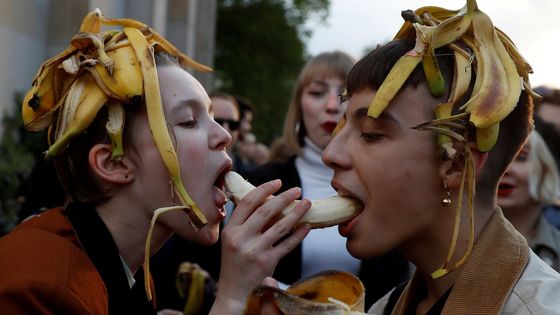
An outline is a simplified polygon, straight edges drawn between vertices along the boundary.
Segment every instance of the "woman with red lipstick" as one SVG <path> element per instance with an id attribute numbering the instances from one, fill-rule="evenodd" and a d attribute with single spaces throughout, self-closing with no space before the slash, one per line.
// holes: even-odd
<path id="1" fill-rule="evenodd" d="M 272 145 L 271 162 L 245 174 L 246 178 L 255 185 L 277 178 L 282 179 L 283 191 L 292 187 L 301 187 L 303 198 L 318 199 L 337 194 L 330 185 L 333 171 L 321 162 L 321 154 L 332 138 L 332 132 L 346 109 L 346 103 L 340 103 L 340 96 L 344 91 L 346 78 L 355 60 L 343 52 L 336 51 L 322 53 L 310 59 L 302 69 L 297 80 L 284 124 L 283 136 Z M 407 279 L 409 266 L 405 259 L 396 251 L 376 259 L 365 261 L 361 261 L 351 256 L 346 249 L 344 239 L 338 234 L 336 226 L 311 231 L 302 244 L 283 259 L 277 267 L 274 276 L 283 283 L 290 284 L 303 277 L 309 276 L 326 269 L 337 269 L 351 272 L 359 276 L 366 288 L 366 305 L 370 304 L 390 290 L 393 286 Z"/>
<path id="2" fill-rule="evenodd" d="M 128 40 L 125 44 L 113 46 L 113 51 L 133 47 L 142 53 L 133 55 L 135 60 L 128 74 L 132 76 L 136 70 L 143 74 L 141 84 L 144 88 L 134 104 L 125 103 L 112 93 L 100 99 L 102 108 L 79 135 L 54 158 L 58 174 L 65 188 L 69 202 L 66 206 L 48 210 L 24 222 L 0 240 L 0 304 L 3 314 L 155 314 L 154 302 L 147 299 L 150 280 L 136 281 L 146 257 L 158 251 L 174 233 L 199 244 L 210 245 L 218 242 L 219 226 L 225 216 L 224 176 L 233 165 L 225 150 L 232 137 L 214 119 L 210 98 L 200 83 L 181 66 L 188 57 L 171 48 L 167 53 L 161 38 L 154 57 L 154 47 L 147 45 L 155 33 L 150 28 L 124 28 Z M 294 212 L 268 229 L 264 228 L 274 215 L 300 196 L 300 190 L 295 188 L 272 197 L 280 187 L 280 181 L 271 181 L 258 187 L 242 200 L 223 232 L 223 257 L 218 294 L 209 314 L 242 314 L 248 292 L 271 274 L 278 260 L 297 245 L 310 229 L 303 226 L 290 235 L 285 235 L 310 206 L 308 201 L 302 202 Z M 84 58 L 88 61 L 86 67 L 72 73 L 74 82 L 89 80 L 78 100 L 80 110 L 93 110 L 91 100 L 105 93 L 91 77 L 91 55 L 98 56 L 102 47 L 95 49 L 86 43 L 77 48 L 74 66 Z M 117 158 L 113 157 L 116 142 L 110 140 L 106 128 L 108 116 L 118 120 L 106 106 L 122 106 L 126 120 L 123 137 L 123 153 Z M 58 121 L 76 113 L 70 102 L 63 102 L 54 119 L 43 112 L 36 113 L 42 123 L 50 123 L 55 129 L 52 141 L 60 140 Z M 163 155 L 156 142 L 162 139 L 153 131 L 162 126 L 172 145 L 166 146 Z M 54 84 L 52 76 L 45 76 L 42 82 L 58 89 L 57 95 L 66 95 L 68 84 Z M 29 113 L 28 105 L 37 107 L 38 97 L 32 89 L 34 101 L 24 102 L 23 109 Z M 172 150 L 176 155 L 176 165 L 173 171 L 166 164 Z M 193 218 L 196 207 L 206 223 L 195 225 Z M 85 19 L 80 28 L 94 27 L 100 23 Z M 122 65 L 130 60 L 118 59 L 113 70 L 120 71 Z M 54 71 L 70 71 L 66 62 L 61 66 L 55 65 Z M 186 202 L 179 198 L 181 187 L 190 200 Z M 97 19 L 102 14 L 97 10 L 86 17 Z M 138 21 L 124 20 L 127 25 L 143 25 Z M 156 215 L 169 206 L 174 211 Z M 157 117 L 163 119 L 163 124 L 152 124 Z M 118 87 L 107 83 L 110 90 Z M 148 231 L 155 221 L 155 229 Z"/>
<path id="3" fill-rule="evenodd" d="M 347 111 L 336 134 L 323 153 L 323 161 L 334 170 L 333 187 L 341 194 L 356 198 L 365 204 L 364 211 L 338 230 L 347 238 L 346 245 L 352 256 L 362 259 L 377 257 L 396 247 L 417 267 L 409 282 L 395 288 L 371 307 L 370 314 L 560 314 L 560 275 L 533 253 L 524 238 L 503 215 L 496 202 L 498 185 L 503 174 L 522 146 L 531 130 L 532 98 L 526 69 L 517 68 L 527 84 L 505 91 L 504 96 L 517 96 L 513 99 L 499 97 L 502 88 L 512 87 L 497 76 L 487 76 L 485 65 L 492 64 L 495 69 L 505 69 L 506 62 L 518 64 L 521 59 L 508 56 L 515 51 L 513 46 L 497 60 L 496 55 L 474 52 L 480 36 L 491 36 L 492 40 L 500 40 L 488 16 L 482 13 L 474 1 L 468 0 L 462 11 L 466 18 L 474 15 L 469 31 L 459 36 L 455 27 L 438 28 L 436 41 L 441 48 L 426 51 L 426 41 L 430 14 L 440 14 L 444 9 L 433 7 L 421 8 L 422 16 L 414 16 L 414 11 L 408 11 L 411 22 L 405 22 L 394 40 L 378 47 L 356 63 L 347 79 Z M 432 71 L 434 64 L 443 84 L 436 86 Z M 441 24 L 447 26 L 463 18 L 458 14 Z M 499 133 L 492 132 L 483 126 L 499 123 Z M 481 89 L 481 78 L 488 89 L 473 94 L 473 89 Z M 457 59 L 459 72 L 455 73 Z"/>
<path id="4" fill-rule="evenodd" d="M 560 271 L 560 232 L 545 219 L 542 211 L 543 207 L 557 203 L 560 197 L 560 180 L 557 167 L 549 150 L 539 133 L 535 129 L 529 137 L 527 142 L 506 171 L 498 187 L 498 205 L 502 208 L 504 215 L 527 240 L 533 251 L 544 261 L 557 271 Z"/>

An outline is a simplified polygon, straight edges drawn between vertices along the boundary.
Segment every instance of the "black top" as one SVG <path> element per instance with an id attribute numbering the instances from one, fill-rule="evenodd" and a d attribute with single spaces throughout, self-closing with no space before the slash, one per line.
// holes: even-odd
<path id="1" fill-rule="evenodd" d="M 384 310 L 383 315 L 391 315 L 392 312 L 407 283 L 408 282 L 403 282 L 397 286 L 390 296 L 387 304 Z M 449 288 L 443 296 L 439 298 L 426 314 L 427 315 L 440 315 L 442 312 L 446 302 L 448 298 L 452 288 Z M 416 311 L 416 307 L 410 307 L 405 314 L 410 315 L 415 315 Z M 420 302 L 418 298 L 413 301 L 412 305 L 416 306 Z"/>
<path id="2" fill-rule="evenodd" d="M 156 314 L 152 305 L 147 299 L 144 289 L 144 284 L 143 279 L 138 279 L 132 289 L 129 286 L 128 280 L 116 245 L 109 231 L 97 213 L 94 207 L 90 205 L 81 203 L 72 203 L 65 210 L 80 243 L 82 247 L 95 266 L 105 284 L 108 294 L 109 310 L 109 314 Z"/>

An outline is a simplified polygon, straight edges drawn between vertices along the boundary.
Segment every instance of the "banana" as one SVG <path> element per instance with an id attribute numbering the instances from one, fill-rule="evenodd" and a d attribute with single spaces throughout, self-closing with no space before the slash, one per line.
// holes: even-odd
<path id="1" fill-rule="evenodd" d="M 91 75 L 83 74 L 80 78 L 75 81 L 70 90 L 63 108 L 63 112 L 59 114 L 59 120 L 56 130 L 56 140 L 48 149 L 45 157 L 50 158 L 59 154 L 73 139 L 81 134 L 89 125 L 94 119 L 100 109 L 104 106 L 108 99 L 107 95 L 99 88 Z"/>
<path id="2" fill-rule="evenodd" d="M 458 12 L 458 14 L 441 22 L 435 29 L 428 44 L 427 51 L 422 61 L 425 75 L 431 94 L 436 97 L 442 96 L 445 92 L 445 84 L 444 79 L 439 69 L 435 51 L 436 49 L 449 44 L 455 41 L 463 35 L 468 29 L 470 27 L 473 15 L 476 8 L 476 2 L 471 0 L 467 0 L 467 4 Z"/>
<path id="3" fill-rule="evenodd" d="M 124 47 L 107 52 L 108 57 L 114 61 L 114 65 L 112 74 L 104 65 L 98 63 L 93 67 L 88 68 L 96 80 L 99 86 L 104 90 L 106 94 L 113 98 L 117 99 L 124 103 L 131 104 L 138 104 L 141 100 L 143 93 L 143 84 L 142 71 L 134 50 L 130 47 Z"/>
<path id="4" fill-rule="evenodd" d="M 261 314 L 260 299 L 265 296 L 271 297 L 276 306 L 285 314 L 297 315 L 301 314 L 316 315 L 352 315 L 365 314 L 364 310 L 365 288 L 359 279 L 352 274 L 342 271 L 328 270 L 311 276 L 305 279 L 300 280 L 285 290 L 274 287 L 261 285 L 255 288 L 251 293 L 248 299 L 244 313 L 246 315 L 252 315 Z"/>
<path id="5" fill-rule="evenodd" d="M 125 119 L 125 114 L 124 109 L 122 103 L 114 100 L 110 100 L 108 104 L 108 119 L 106 125 L 107 133 L 111 139 L 112 149 L 111 159 L 120 159 L 123 155 L 124 157 L 123 139 L 122 139 L 124 127 Z"/>
<path id="6" fill-rule="evenodd" d="M 197 314 L 200 310 L 204 301 L 205 293 L 205 284 L 207 277 L 207 273 L 199 267 L 195 266 L 191 271 L 191 281 L 183 313 L 185 315 L 192 315 Z"/>
<path id="7" fill-rule="evenodd" d="M 422 60 L 427 48 L 430 39 L 435 27 L 431 26 L 425 26 L 415 23 L 413 25 L 416 30 L 416 42 L 414 48 L 399 59 L 390 71 L 374 96 L 368 108 L 368 116 L 376 118 L 381 114 L 400 90 L 402 86 L 416 67 Z"/>
<path id="8" fill-rule="evenodd" d="M 311 201 L 311 207 L 303 217 L 298 221 L 298 225 L 307 224 L 312 228 L 322 228 L 337 225 L 348 221 L 357 215 L 362 211 L 363 207 L 360 203 L 353 199 L 340 196 L 334 196 L 323 199 Z M 227 188 L 232 197 L 233 201 L 237 204 L 243 197 L 255 188 L 252 184 L 245 180 L 242 176 L 235 172 L 231 171 L 226 174 L 225 181 Z M 290 213 L 300 201 L 295 201 L 284 209 L 275 220 L 278 220 Z"/>
<path id="9" fill-rule="evenodd" d="M 496 34 L 490 18 L 483 12 L 478 10 L 473 18 L 474 43 L 470 48 L 474 50 L 477 57 L 477 63 L 480 63 L 481 72 L 477 72 L 477 81 L 481 83 L 475 82 L 474 96 L 465 104 L 460 108 L 471 113 L 470 120 L 477 128 L 486 128 L 497 123 L 502 120 L 513 110 L 516 105 L 521 93 L 521 80 L 518 74 L 515 64 Z"/>

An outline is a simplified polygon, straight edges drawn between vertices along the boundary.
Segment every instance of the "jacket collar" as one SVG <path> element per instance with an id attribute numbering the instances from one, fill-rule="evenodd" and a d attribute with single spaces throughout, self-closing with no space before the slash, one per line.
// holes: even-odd
<path id="1" fill-rule="evenodd" d="M 471 255 L 461 270 L 457 271 L 461 273 L 451 292 L 441 314 L 499 314 L 513 288 L 527 265 L 529 249 L 525 238 L 519 233 L 514 228 L 503 216 L 502 211 L 498 207 L 475 242 Z M 397 303 L 392 313 L 393 315 L 406 314 L 412 300 L 424 286 L 422 276 L 416 271 Z"/>

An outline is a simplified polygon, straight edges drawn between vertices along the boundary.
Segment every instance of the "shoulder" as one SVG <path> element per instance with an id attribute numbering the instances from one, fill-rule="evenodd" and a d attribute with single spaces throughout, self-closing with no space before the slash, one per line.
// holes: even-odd
<path id="1" fill-rule="evenodd" d="M 558 299 L 558 292 L 560 292 L 560 275 L 538 257 L 534 252 L 530 251 L 529 261 L 523 273 L 514 288 L 504 308 L 504 314 L 519 314 L 523 313 L 536 314 L 560 314 L 560 299 Z"/>
<path id="2" fill-rule="evenodd" d="M 284 183 L 288 182 L 291 183 L 298 182 L 293 186 L 299 186 L 299 178 L 295 164 L 295 155 L 286 160 L 278 161 L 272 161 L 258 167 L 242 175 L 248 179 L 251 183 L 255 185 L 259 185 L 268 181 L 275 179 L 281 179 Z"/>
<path id="3" fill-rule="evenodd" d="M 6 299 L 13 300 L 12 304 L 18 301 L 36 301 L 32 304 L 41 304 L 37 301 L 55 301 L 57 297 L 69 295 L 75 297 L 69 301 L 80 300 L 80 295 L 87 296 L 80 303 L 87 305 L 98 305 L 104 299 L 98 296 L 106 296 L 106 290 L 102 281 L 93 264 L 86 255 L 73 241 L 74 233 L 66 235 L 72 231 L 70 223 L 59 222 L 56 213 L 49 212 L 43 215 L 31 219 L 0 239 L 0 294 L 3 306 Z M 93 292 L 96 298 L 88 298 Z M 50 229 L 43 229 L 50 224 Z M 99 302 L 93 301 L 99 298 Z"/>

